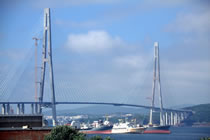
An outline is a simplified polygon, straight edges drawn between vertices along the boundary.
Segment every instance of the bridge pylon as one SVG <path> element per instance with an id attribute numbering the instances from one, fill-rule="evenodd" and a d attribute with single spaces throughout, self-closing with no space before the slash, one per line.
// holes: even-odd
<path id="1" fill-rule="evenodd" d="M 154 44 L 154 58 L 153 75 L 153 79 L 152 96 L 152 100 L 150 112 L 149 124 L 151 125 L 153 124 L 152 119 L 155 98 L 156 84 L 157 82 L 158 86 L 157 84 L 159 91 L 159 96 L 160 112 L 160 125 L 165 125 L 165 122 L 164 117 L 165 119 L 163 112 L 163 105 L 162 94 L 161 87 L 160 72 L 160 68 L 159 51 L 159 44 L 160 43 L 156 42 Z"/>
<path id="2" fill-rule="evenodd" d="M 56 120 L 56 104 L 55 97 L 54 80 L 53 68 L 52 55 L 52 50 L 51 33 L 51 27 L 50 12 L 50 8 L 45 8 L 44 11 L 44 29 L 43 36 L 42 53 L 42 58 L 41 75 L 40 89 L 39 98 L 39 103 L 40 101 L 39 108 L 39 112 L 41 115 L 42 111 L 42 107 L 43 107 L 41 103 L 43 103 L 44 88 L 45 84 L 46 64 L 50 65 L 49 66 L 49 75 L 50 79 L 51 95 L 51 103 L 52 113 L 53 125 L 55 126 L 57 121 Z"/>

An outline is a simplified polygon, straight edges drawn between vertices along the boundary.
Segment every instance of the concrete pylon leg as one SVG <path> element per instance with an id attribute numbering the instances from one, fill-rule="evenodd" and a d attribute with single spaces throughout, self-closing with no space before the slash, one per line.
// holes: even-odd
<path id="1" fill-rule="evenodd" d="M 179 114 L 178 112 L 178 124 L 182 123 L 181 122 L 180 112 Z"/>
<path id="2" fill-rule="evenodd" d="M 20 104 L 20 114 L 23 114 L 22 109 L 22 104 Z"/>
<path id="3" fill-rule="evenodd" d="M 177 114 L 178 113 L 174 112 L 174 125 L 178 124 L 177 123 Z"/>
<path id="4" fill-rule="evenodd" d="M 6 104 L 2 104 L 2 108 L 1 111 L 2 109 L 2 114 L 5 115 L 6 114 L 5 105 Z"/>
<path id="5" fill-rule="evenodd" d="M 171 125 L 171 117 L 169 113 L 168 116 L 168 125 Z"/>
<path id="6" fill-rule="evenodd" d="M 10 114 L 10 104 L 7 104 L 7 114 Z"/>
<path id="7" fill-rule="evenodd" d="M 184 119 L 184 113 L 181 113 L 181 121 L 185 120 Z"/>
<path id="8" fill-rule="evenodd" d="M 165 125 L 168 125 L 168 115 L 166 111 L 165 116 Z"/>
<path id="9" fill-rule="evenodd" d="M 164 125 L 164 113 L 163 115 L 160 111 L 160 124 L 161 126 Z"/>
<path id="10" fill-rule="evenodd" d="M 36 102 L 35 107 L 35 114 L 38 114 L 38 104 Z"/>
<path id="11" fill-rule="evenodd" d="M 20 104 L 17 104 L 17 113 L 19 116 L 20 112 Z"/>
<path id="12" fill-rule="evenodd" d="M 22 104 L 21 110 L 21 114 L 24 114 L 25 112 L 24 104 Z"/>
<path id="13" fill-rule="evenodd" d="M 177 113 L 177 124 L 179 124 L 179 113 Z"/>
<path id="14" fill-rule="evenodd" d="M 166 126 L 166 118 L 167 120 L 166 116 L 166 112 L 164 112 L 164 123 Z"/>
<path id="15" fill-rule="evenodd" d="M 171 112 L 171 125 L 174 125 L 174 119 L 173 121 L 174 115 L 173 117 L 173 112 Z"/>
<path id="16" fill-rule="evenodd" d="M 174 125 L 176 125 L 176 113 L 174 113 Z"/>
<path id="17" fill-rule="evenodd" d="M 31 107 L 31 113 L 34 114 L 34 104 L 32 102 Z"/>

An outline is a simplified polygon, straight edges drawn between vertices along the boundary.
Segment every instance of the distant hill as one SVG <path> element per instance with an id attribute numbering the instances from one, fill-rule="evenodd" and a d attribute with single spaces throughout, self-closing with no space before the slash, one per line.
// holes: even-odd
<path id="1" fill-rule="evenodd" d="M 92 106 L 86 107 L 75 109 L 69 109 L 61 110 L 57 110 L 57 115 L 69 115 L 86 114 L 97 115 L 101 114 L 102 115 L 106 114 L 121 113 L 133 113 L 148 114 L 148 109 L 138 108 L 125 107 L 113 106 L 99 105 L 101 106 Z M 43 113 L 46 115 L 50 115 L 51 113 L 51 111 L 47 111 Z"/>
<path id="2" fill-rule="evenodd" d="M 186 107 L 182 109 L 190 110 L 194 111 L 192 112 L 194 113 L 183 122 L 189 125 L 191 125 L 195 123 L 210 123 L 210 104 L 199 104 L 201 105 L 197 105 L 190 107 Z"/>
<path id="3" fill-rule="evenodd" d="M 182 105 L 179 105 L 168 107 L 172 109 L 177 109 L 189 107 L 195 106 L 195 104 L 180 104 Z"/>

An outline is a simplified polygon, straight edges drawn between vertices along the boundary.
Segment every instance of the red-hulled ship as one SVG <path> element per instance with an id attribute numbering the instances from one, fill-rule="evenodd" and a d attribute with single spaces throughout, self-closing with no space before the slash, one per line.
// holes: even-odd
<path id="1" fill-rule="evenodd" d="M 171 133 L 170 130 L 170 126 L 168 125 L 166 126 L 149 126 L 145 128 L 144 133 L 145 134 L 170 134 Z"/>

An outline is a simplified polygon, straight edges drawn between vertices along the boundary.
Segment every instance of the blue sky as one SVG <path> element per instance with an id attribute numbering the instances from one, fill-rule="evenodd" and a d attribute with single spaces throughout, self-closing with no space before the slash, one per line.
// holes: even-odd
<path id="1" fill-rule="evenodd" d="M 0 16 L 1 20 L 0 27 L 0 83 L 1 91 L 0 89 L 1 100 L 34 100 L 34 42 L 32 39 L 33 35 L 42 39 L 43 29 L 43 8 L 47 7 L 51 7 L 53 55 L 55 73 L 56 95 L 58 101 L 64 101 L 67 99 L 77 101 L 102 101 L 111 102 L 130 103 L 150 105 L 149 101 L 145 98 L 151 96 L 152 87 L 153 45 L 156 40 L 160 43 L 161 75 L 164 103 L 165 106 L 172 106 L 182 104 L 194 104 L 209 103 L 210 95 L 210 60 L 209 56 L 210 50 L 210 13 L 208 0 L 178 0 L 174 1 L 158 0 L 52 0 L 38 0 L 34 1 L 4 0 L 0 2 Z M 46 88 L 46 101 L 49 96 L 49 89 Z M 41 40 L 39 43 L 39 56 L 41 53 Z"/>

